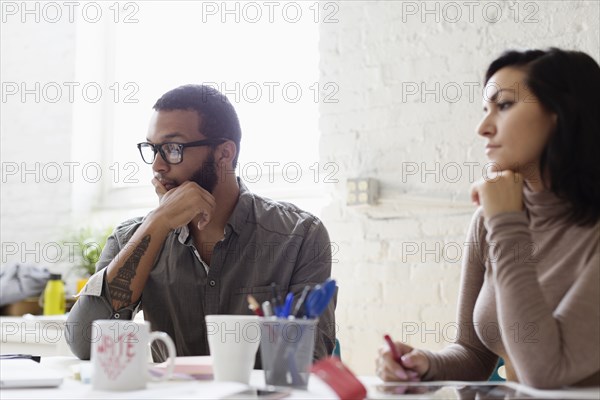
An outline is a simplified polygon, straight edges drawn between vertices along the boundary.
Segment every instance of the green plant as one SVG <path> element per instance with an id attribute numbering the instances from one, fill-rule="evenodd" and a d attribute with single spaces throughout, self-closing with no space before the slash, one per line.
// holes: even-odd
<path id="1" fill-rule="evenodd" d="M 112 231 L 112 227 L 103 229 L 94 229 L 90 227 L 84 227 L 69 233 L 63 241 L 63 245 L 70 250 L 66 252 L 68 256 L 67 262 L 71 264 L 76 271 L 88 276 L 92 275 L 95 271 L 95 266 L 106 243 L 108 237 Z"/>

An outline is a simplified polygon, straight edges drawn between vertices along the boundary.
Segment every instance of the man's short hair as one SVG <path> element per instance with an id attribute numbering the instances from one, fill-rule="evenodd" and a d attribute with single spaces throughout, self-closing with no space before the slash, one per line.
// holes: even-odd
<path id="1" fill-rule="evenodd" d="M 199 132 L 208 138 L 226 138 L 234 142 L 237 148 L 237 152 L 233 161 L 233 167 L 236 167 L 240 150 L 241 130 L 238 117 L 234 108 L 225 95 L 214 88 L 210 86 L 188 84 L 169 91 L 159 98 L 153 107 L 154 110 L 159 111 L 188 110 L 197 112 L 200 120 Z"/>

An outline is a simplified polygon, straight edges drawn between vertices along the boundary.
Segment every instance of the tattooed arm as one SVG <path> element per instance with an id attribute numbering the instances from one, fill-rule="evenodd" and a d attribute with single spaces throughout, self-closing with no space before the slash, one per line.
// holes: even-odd
<path id="1" fill-rule="evenodd" d="M 186 182 L 162 195 L 159 207 L 142 219 L 130 220 L 118 227 L 108 239 L 97 266 L 97 273 L 90 280 L 69 314 L 66 325 L 66 339 L 73 353 L 81 359 L 90 359 L 90 326 L 94 320 L 115 318 L 131 319 L 135 311 L 151 270 L 169 232 L 178 227 L 193 223 L 200 225 L 199 220 L 209 221 L 214 209 L 214 197 L 194 183 Z"/>
<path id="2" fill-rule="evenodd" d="M 108 238 L 96 267 L 96 273 L 91 277 L 68 315 L 65 332 L 67 342 L 73 354 L 82 359 L 90 359 L 91 326 L 94 321 L 100 319 L 132 319 L 140 306 L 139 299 L 142 290 L 152 265 L 144 265 L 145 257 L 152 258 L 149 262 L 153 263 L 157 253 L 151 254 L 153 240 L 159 250 L 165 240 L 158 240 L 161 236 L 158 230 L 152 228 L 152 221 L 147 216 L 145 220 L 141 218 L 132 219 L 120 224 Z M 137 283 L 142 286 L 139 293 L 134 299 L 135 291 L 135 278 L 144 277 L 144 282 Z M 109 282 L 109 269 L 111 267 L 122 267 L 115 269 L 115 276 L 110 282 L 115 283 L 113 288 Z M 148 272 L 143 271 L 146 267 Z"/>
<path id="3" fill-rule="evenodd" d="M 116 276 L 110 279 L 109 289 L 111 298 L 112 300 L 113 308 L 119 309 L 132 303 L 132 298 L 133 292 L 130 287 L 133 279 L 137 272 L 137 267 L 148 248 L 151 238 L 151 237 L 148 233 L 141 241 L 138 245 L 136 245 L 133 251 L 120 269 L 116 272 Z"/>
<path id="4" fill-rule="evenodd" d="M 118 310 L 135 303 L 139 300 L 157 255 L 163 244 L 169 230 L 154 226 L 151 220 L 146 219 L 137 230 L 133 236 L 107 267 L 106 279 L 109 296 L 113 309 Z"/>
<path id="5" fill-rule="evenodd" d="M 107 274 L 108 286 L 113 308 L 118 309 L 137 302 L 140 297 L 153 265 L 154 261 L 162 246 L 167 235 L 171 230 L 197 220 L 201 216 L 209 221 L 215 206 L 214 197 L 195 183 L 188 181 L 177 187 L 161 194 L 159 207 L 149 214 L 142 224 L 113 261 L 109 264 Z"/>

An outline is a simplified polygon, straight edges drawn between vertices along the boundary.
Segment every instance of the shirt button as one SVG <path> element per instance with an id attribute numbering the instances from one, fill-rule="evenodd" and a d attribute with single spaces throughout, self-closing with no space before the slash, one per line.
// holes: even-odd
<path id="1" fill-rule="evenodd" d="M 216 281 L 215 280 L 211 280 L 209 283 L 210 286 L 213 287 L 216 285 Z"/>
<path id="2" fill-rule="evenodd" d="M 120 318 L 120 314 L 119 313 L 115 313 L 113 317 L 116 319 L 119 319 Z"/>

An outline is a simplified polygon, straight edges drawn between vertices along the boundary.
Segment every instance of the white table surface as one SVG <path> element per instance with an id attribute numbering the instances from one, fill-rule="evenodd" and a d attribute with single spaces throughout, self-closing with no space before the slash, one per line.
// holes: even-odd
<path id="1" fill-rule="evenodd" d="M 14 389 L 0 389 L 0 399 L 103 399 L 107 398 L 114 399 L 182 398 L 201 399 L 228 398 L 240 399 L 247 398 L 257 398 L 249 393 L 235 394 L 244 391 L 247 387 L 242 384 L 225 382 L 221 383 L 210 381 L 183 381 L 149 382 L 146 390 L 119 392 L 93 391 L 91 384 L 85 384 L 73 378 L 73 370 L 74 366 L 90 364 L 75 357 L 59 356 L 53 357 L 42 357 L 42 365 L 46 365 L 54 370 L 62 371 L 65 377 L 62 385 L 56 388 Z M 398 398 L 402 399 L 417 398 L 459 398 L 457 392 L 451 387 L 458 387 L 466 385 L 497 385 L 498 382 L 430 382 L 424 384 L 448 386 L 448 390 L 443 389 L 439 392 L 429 396 L 417 395 L 387 395 L 377 391 L 375 387 L 383 383 L 378 377 L 360 377 L 361 382 L 367 387 L 369 399 L 387 399 Z M 557 391 L 537 390 L 526 386 L 508 382 L 509 387 L 536 398 L 593 399 L 600 399 L 600 388 L 564 390 Z M 333 399 L 337 398 L 334 392 L 316 376 L 312 375 L 309 381 L 308 391 L 293 390 L 287 398 L 292 399 Z M 251 375 L 250 388 L 264 388 L 264 372 L 260 370 L 254 370 Z"/>
<path id="2" fill-rule="evenodd" d="M 91 384 L 85 384 L 73 378 L 73 366 L 89 364 L 89 361 L 81 361 L 75 357 L 57 356 L 55 357 L 42 357 L 41 363 L 55 370 L 63 371 L 65 377 L 63 382 L 58 388 L 0 389 L 0 399 L 104 399 L 108 398 L 112 399 L 185 398 L 197 399 L 232 398 L 256 398 L 250 394 L 234 395 L 245 390 L 247 386 L 240 383 L 204 381 L 200 380 L 186 381 L 149 382 L 145 390 L 117 392 L 97 391 L 93 390 Z M 335 393 L 314 375 L 310 377 L 308 391 L 292 390 L 289 399 L 336 399 Z M 254 388 L 264 388 L 264 372 L 260 370 L 254 370 L 251 375 L 250 386 Z"/>

